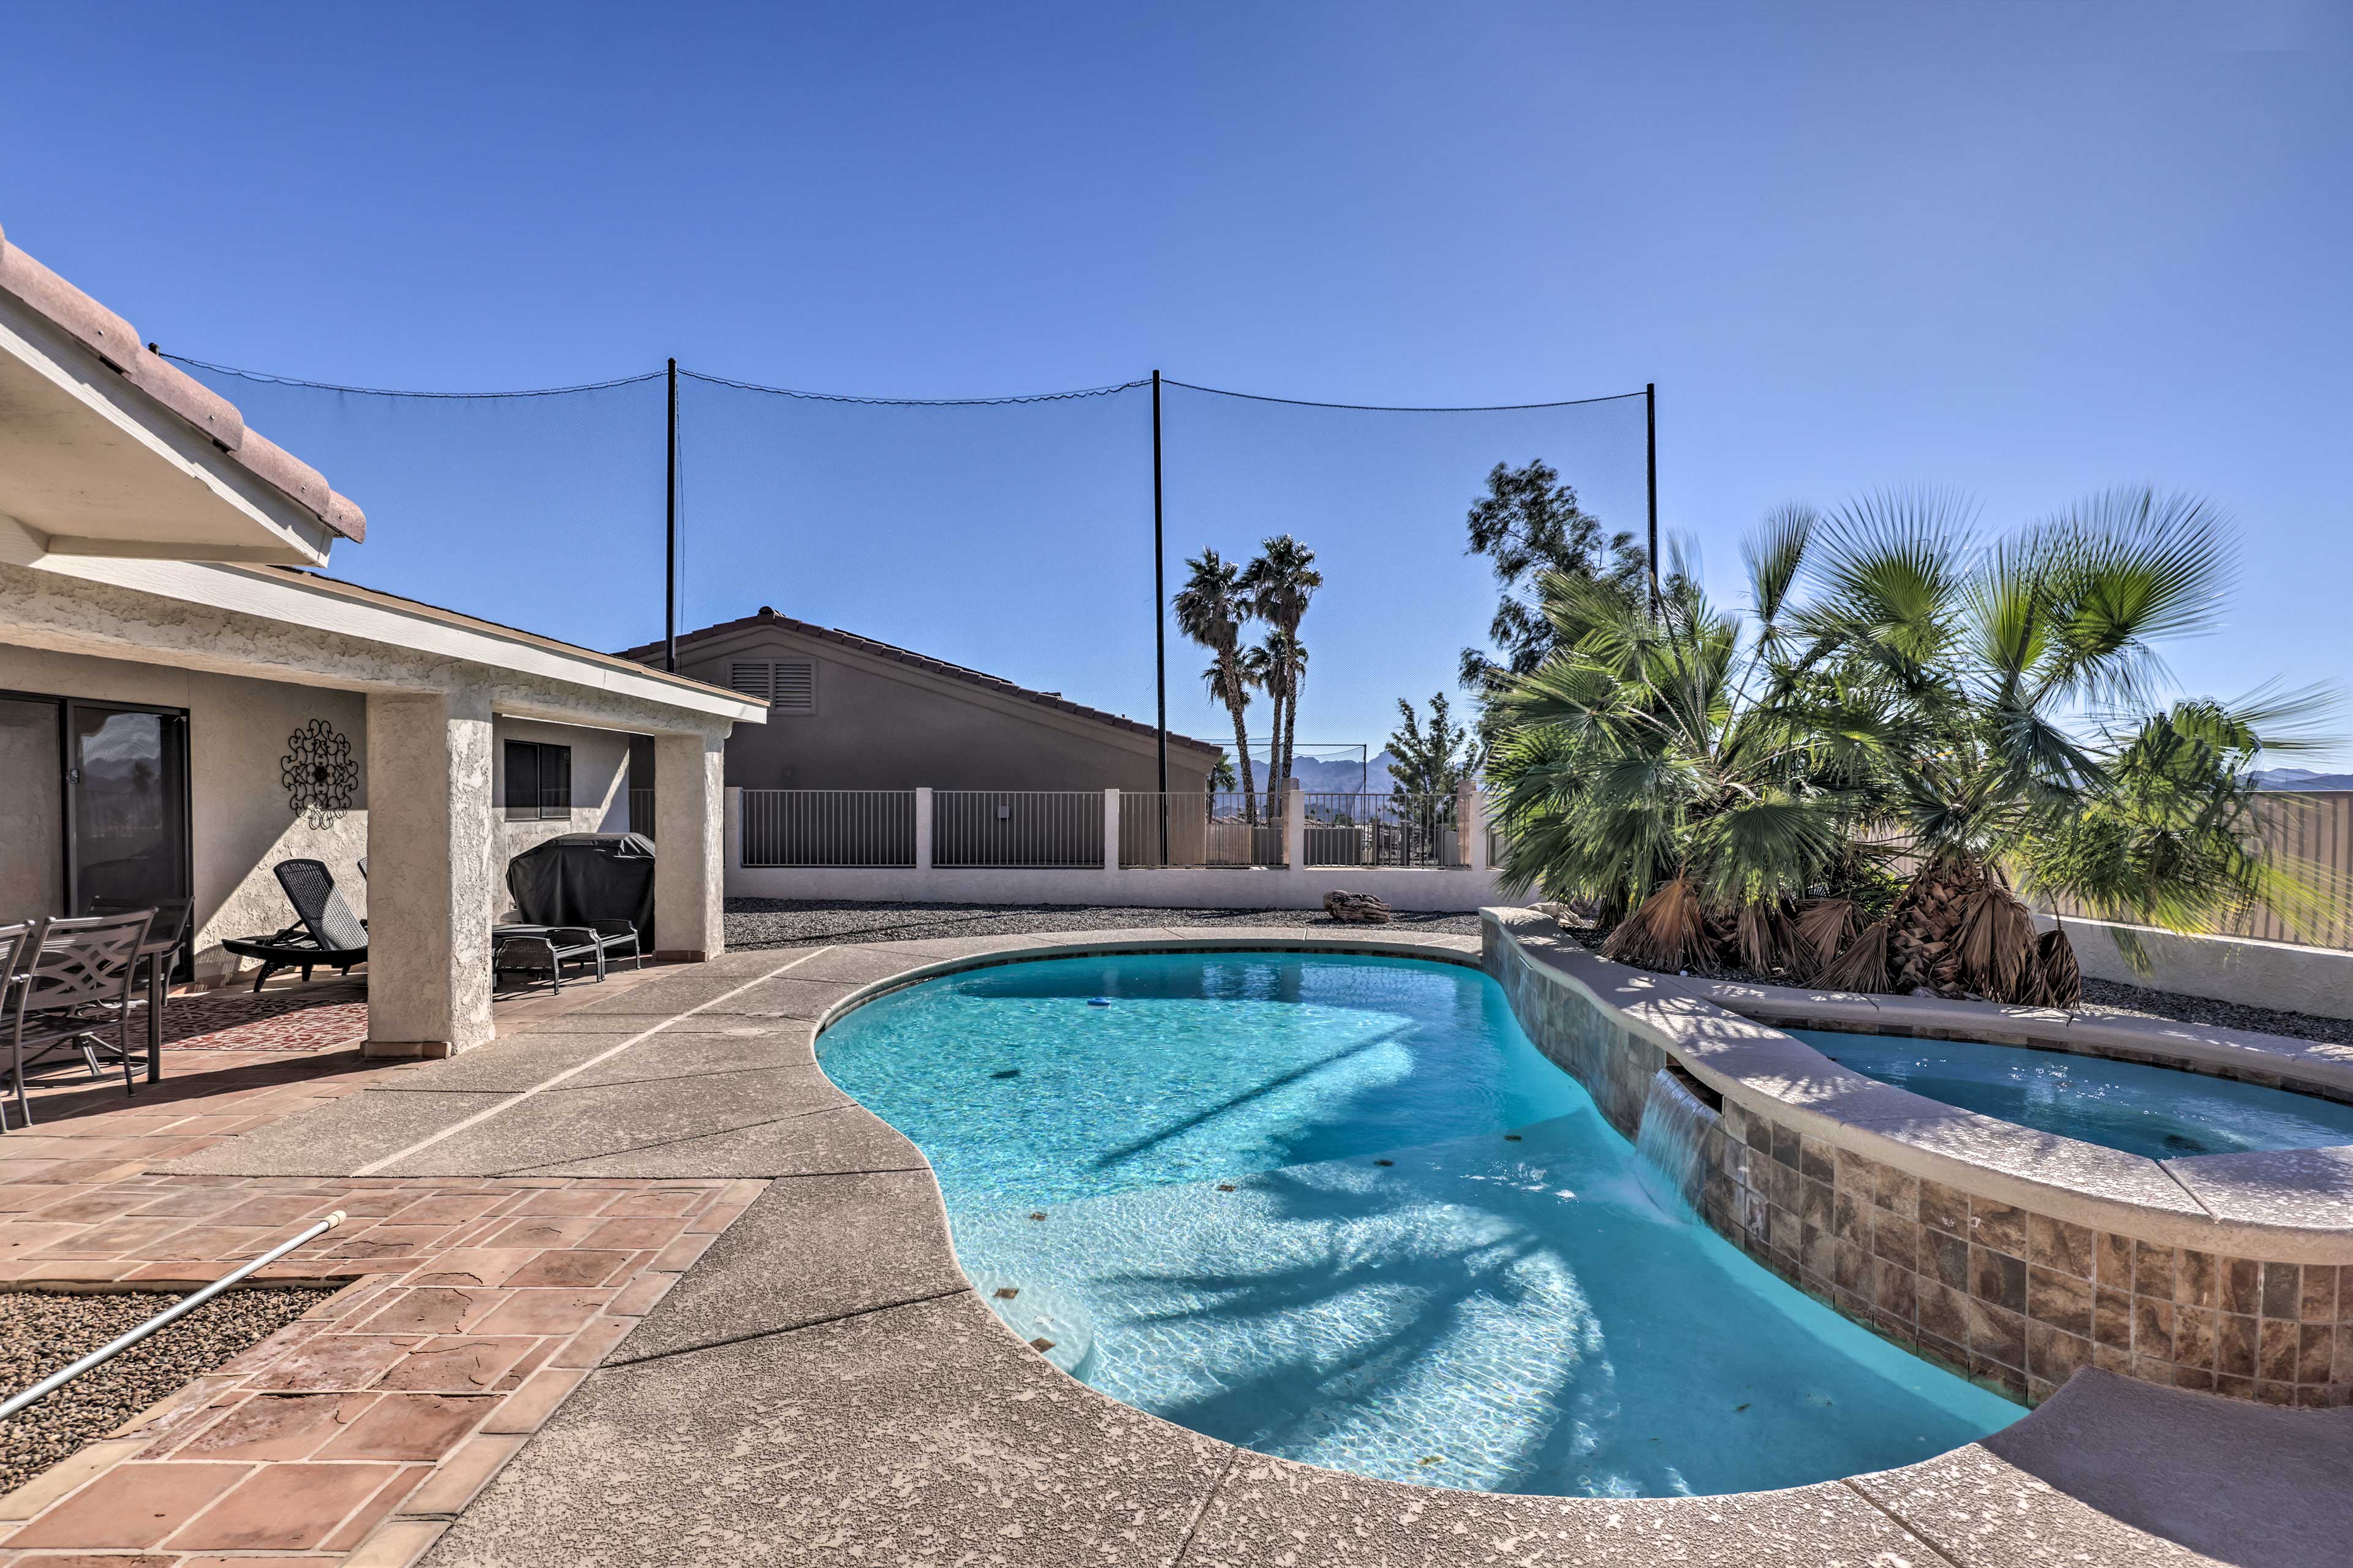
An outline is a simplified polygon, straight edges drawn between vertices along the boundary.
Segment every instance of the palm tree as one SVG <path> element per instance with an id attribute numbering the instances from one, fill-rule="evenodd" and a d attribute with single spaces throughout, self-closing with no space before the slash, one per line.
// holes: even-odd
<path id="1" fill-rule="evenodd" d="M 1311 600 L 1324 581 L 1314 566 L 1315 553 L 1288 534 L 1263 539 L 1261 554 L 1243 570 L 1241 586 L 1258 616 L 1273 628 L 1266 645 L 1271 658 L 1269 691 L 1274 701 L 1271 763 L 1274 779 L 1289 779 L 1293 767 L 1298 697 L 1305 674 L 1306 651 L 1297 634 Z"/>
<path id="2" fill-rule="evenodd" d="M 1174 598 L 1173 606 L 1178 627 L 1185 636 L 1210 651 L 1214 658 L 1203 676 L 1212 697 L 1225 705 L 1234 724 L 1236 758 L 1240 759 L 1247 821 L 1256 824 L 1255 794 L 1249 767 L 1246 717 L 1250 684 L 1240 643 L 1241 626 L 1251 612 L 1251 601 L 1240 589 L 1239 570 L 1209 547 L 1187 563 L 1190 576 Z"/>
<path id="3" fill-rule="evenodd" d="M 1937 495 L 1883 495 L 1824 521 L 1799 508 L 1776 514 L 1748 550 L 1754 626 L 1714 613 L 1680 574 L 1656 628 L 1581 582 L 1555 576 L 1544 587 L 1556 652 L 1498 701 L 1509 735 L 1491 773 L 1502 780 L 1513 878 L 1632 911 L 1609 939 L 1620 956 L 1661 967 L 1697 967 L 1728 944 L 1756 969 L 1772 961 L 1823 984 L 2073 1005 L 2081 982 L 2063 931 L 2039 937 L 2012 881 L 2034 896 L 2074 900 L 2105 918 L 2194 931 L 2260 898 L 2284 912 L 2314 908 L 2319 896 L 2300 873 L 2260 848 L 2248 776 L 2258 755 L 2314 748 L 2314 693 L 2157 705 L 2160 641 L 2214 625 L 2231 554 L 2220 521 L 2202 502 L 2142 489 L 2110 492 L 2008 537 L 1981 542 L 1957 504 Z M 1915 866 L 1879 919 L 1870 892 L 1899 853 Z"/>
<path id="4" fill-rule="evenodd" d="M 1588 577 L 1549 573 L 1540 588 L 1556 647 L 1534 672 L 1505 684 L 1493 705 L 1504 735 L 1487 767 L 1508 833 L 1502 868 L 1508 882 L 1589 906 L 1615 922 L 1609 954 L 1666 970 L 1709 967 L 1721 942 L 1712 923 L 1731 922 L 1734 945 L 1751 968 L 1769 969 L 1794 958 L 1798 935 L 1788 911 L 1839 864 L 1851 826 L 1867 816 L 1878 748 L 1870 713 L 1832 679 L 1792 669 L 1783 658 L 1779 623 L 1806 534 L 1805 518 L 1778 519 L 1750 557 L 1751 592 L 1759 608 L 1757 636 L 1744 637 L 1738 618 L 1716 608 L 1685 570 L 1670 578 L 1655 621 L 1640 600 Z"/>

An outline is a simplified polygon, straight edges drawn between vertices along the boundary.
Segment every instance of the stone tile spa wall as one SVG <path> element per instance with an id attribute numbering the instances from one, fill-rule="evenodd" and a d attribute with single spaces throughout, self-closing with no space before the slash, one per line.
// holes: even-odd
<path id="1" fill-rule="evenodd" d="M 2026 1404 L 2037 1404 L 2087 1365 L 2154 1383 L 2284 1405 L 2353 1404 L 2353 1240 L 2337 1228 L 2283 1234 L 2218 1222 L 2168 1182 L 2147 1208 L 2054 1180 L 2044 1201 L 1998 1163 L 2010 1138 L 2047 1159 L 2062 1140 L 1919 1101 L 1947 1141 L 1960 1124 L 1995 1155 L 1980 1175 L 1967 1160 L 1905 1149 L 1890 1089 L 1857 1082 L 1816 1053 L 1822 1072 L 1800 1082 L 1787 1070 L 1792 1054 L 1811 1048 L 1692 996 L 1672 979 L 1609 963 L 1561 939 L 1549 922 L 1520 911 L 1486 911 L 1481 963 L 1504 988 L 1522 1027 L 1549 1058 L 1581 1082 L 1620 1133 L 1636 1140 L 1651 1076 L 1672 1062 L 1722 1099 L 1721 1117 L 1707 1137 L 1701 1215 L 1716 1232 L 1800 1289 L 1911 1352 Z M 1875 1115 L 1847 1123 L 1825 1115 L 1825 1084 Z"/>

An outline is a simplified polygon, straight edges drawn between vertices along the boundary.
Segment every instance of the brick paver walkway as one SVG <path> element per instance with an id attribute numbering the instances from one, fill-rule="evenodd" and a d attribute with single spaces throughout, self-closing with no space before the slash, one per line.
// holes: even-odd
<path id="1" fill-rule="evenodd" d="M 393 1064 L 365 1061 L 340 1022 L 364 1006 L 353 988 L 327 982 L 303 996 L 268 992 L 241 1007 L 175 1000 L 191 1022 L 211 1014 L 216 1029 L 181 1033 L 163 1081 L 124 1097 L 119 1079 L 58 1081 L 35 1091 L 35 1126 L 0 1137 L 0 1279 L 15 1283 L 191 1284 L 205 1282 L 338 1208 L 345 1223 L 257 1277 L 341 1287 L 294 1324 L 0 1500 L 0 1563 L 12 1568 L 257 1568 L 263 1563 L 401 1564 L 414 1558 L 762 1189 L 762 1181 L 512 1180 L 227 1177 L 148 1174 L 151 1167 L 364 1087 Z M 615 992 L 582 985 L 501 1005 L 502 1030 Z"/>

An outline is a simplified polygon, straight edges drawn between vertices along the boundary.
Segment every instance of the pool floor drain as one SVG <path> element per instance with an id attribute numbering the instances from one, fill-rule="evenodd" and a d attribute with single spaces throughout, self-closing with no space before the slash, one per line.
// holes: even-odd
<path id="1" fill-rule="evenodd" d="M 1019 1287 L 1007 1286 L 997 1289 L 994 1292 L 995 1299 L 1005 1300 L 1016 1300 L 1019 1294 Z"/>

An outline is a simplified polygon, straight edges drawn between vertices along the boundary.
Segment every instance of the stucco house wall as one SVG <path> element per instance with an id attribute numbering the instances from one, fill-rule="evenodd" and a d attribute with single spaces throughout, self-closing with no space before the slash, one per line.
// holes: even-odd
<path id="1" fill-rule="evenodd" d="M 327 864 L 353 911 L 366 916 L 368 889 L 356 862 L 368 854 L 366 701 L 361 693 L 0 645 L 0 689 L 188 710 L 191 884 L 195 902 L 195 977 L 209 984 L 233 973 L 238 963 L 218 946 L 224 938 L 275 931 L 293 918 L 272 868 L 284 858 L 316 858 Z M 623 732 L 500 717 L 492 722 L 494 919 L 512 914 L 502 872 L 512 856 L 559 834 L 627 829 L 632 736 Z M 349 742 L 358 777 L 351 808 L 317 826 L 291 809 L 280 777 L 291 734 L 322 719 Z M 511 738 L 568 745 L 572 750 L 574 805 L 568 818 L 507 821 L 503 742 Z"/>
<path id="2" fill-rule="evenodd" d="M 187 710 L 192 890 L 195 900 L 196 975 L 203 980 L 232 971 L 237 962 L 218 947 L 222 938 L 276 931 L 292 918 L 271 868 L 283 858 L 306 858 L 325 861 L 354 910 L 365 915 L 367 889 L 355 864 L 367 851 L 365 699 L 358 693 L 0 645 L 0 689 Z M 322 719 L 350 741 L 359 777 L 352 809 L 318 826 L 290 808 L 280 774 L 290 735 Z"/>
<path id="3" fill-rule="evenodd" d="M 681 638 L 680 674 L 724 687 L 735 661 L 807 658 L 816 665 L 814 712 L 772 709 L 767 724 L 738 727 L 726 744 L 725 784 L 746 789 L 909 789 L 1037 791 L 1159 788 L 1155 739 L 1148 726 L 1038 699 L 1045 695 L 915 657 L 897 658 L 886 646 L 805 635 L 785 617 L 754 617 Z M 1219 748 L 1171 734 L 1168 786 L 1173 791 L 1201 791 Z M 628 657 L 660 658 L 656 648 L 632 650 Z"/>
<path id="4" fill-rule="evenodd" d="M 492 738 L 494 864 L 498 876 L 493 893 L 497 919 L 519 918 L 502 881 L 506 866 L 515 856 L 546 840 L 570 833 L 628 831 L 632 737 L 627 733 L 501 717 L 493 722 Z M 572 809 L 568 817 L 514 820 L 509 817 L 505 741 L 535 741 L 571 748 Z"/>

